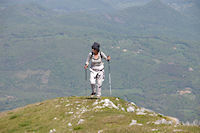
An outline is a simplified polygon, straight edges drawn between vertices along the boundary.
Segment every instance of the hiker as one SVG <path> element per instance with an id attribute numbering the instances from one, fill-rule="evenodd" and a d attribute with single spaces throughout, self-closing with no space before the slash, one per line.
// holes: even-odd
<path id="1" fill-rule="evenodd" d="M 104 74 L 104 63 L 102 62 L 102 58 L 103 58 L 108 61 L 112 58 L 110 56 L 106 56 L 103 52 L 100 51 L 100 44 L 96 42 L 94 42 L 92 46 L 92 52 L 90 52 L 87 58 L 86 63 L 84 67 L 86 70 L 88 67 L 90 59 L 91 61 L 91 66 L 89 70 L 90 70 L 90 80 L 92 92 L 91 95 L 92 97 L 96 95 L 96 84 L 97 86 L 97 97 L 100 98 L 101 94 L 101 90 L 102 84 L 104 80 L 105 75 Z"/>

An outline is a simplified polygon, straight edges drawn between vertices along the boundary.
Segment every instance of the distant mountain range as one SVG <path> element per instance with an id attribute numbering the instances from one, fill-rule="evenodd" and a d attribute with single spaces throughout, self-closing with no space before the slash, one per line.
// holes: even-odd
<path id="1" fill-rule="evenodd" d="M 70 0 L 56 0 L 58 1 L 50 0 L 1 0 L 0 3 L 3 4 L 11 4 L 9 5 L 16 4 L 22 4 L 26 3 L 35 2 L 49 8 L 56 9 L 63 9 L 68 11 L 75 10 L 97 10 L 97 9 L 100 10 L 109 11 L 106 9 L 111 8 L 108 10 L 113 9 L 121 9 L 133 6 L 143 5 L 153 0 L 83 0 L 72 1 Z M 199 9 L 200 2 L 197 0 L 154 0 L 157 1 L 161 1 L 180 11 L 183 11 L 192 7 L 198 7 Z"/>

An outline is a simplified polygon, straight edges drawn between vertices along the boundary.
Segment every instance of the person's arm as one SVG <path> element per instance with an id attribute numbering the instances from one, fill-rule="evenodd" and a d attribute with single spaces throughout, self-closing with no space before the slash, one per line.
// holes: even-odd
<path id="1" fill-rule="evenodd" d="M 88 55 L 87 60 L 86 58 L 86 62 L 84 67 L 86 70 L 89 64 L 90 59 L 91 59 L 92 54 L 91 51 Z"/>
<path id="2" fill-rule="evenodd" d="M 110 56 L 106 56 L 102 51 L 101 54 L 102 58 L 103 58 L 108 61 L 111 59 Z"/>

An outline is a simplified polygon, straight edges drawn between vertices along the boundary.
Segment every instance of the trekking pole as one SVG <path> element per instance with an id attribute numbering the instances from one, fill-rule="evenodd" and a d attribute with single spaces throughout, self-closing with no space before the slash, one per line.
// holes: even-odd
<path id="1" fill-rule="evenodd" d="M 85 69 L 85 80 L 86 82 L 85 91 L 87 97 L 87 69 Z"/>
<path id="2" fill-rule="evenodd" d="M 85 69 L 85 79 L 87 82 L 87 69 Z"/>
<path id="3" fill-rule="evenodd" d="M 111 76 L 110 65 L 110 61 L 108 61 L 108 65 L 109 77 L 109 83 L 110 93 L 110 97 L 112 95 L 111 84 Z"/>

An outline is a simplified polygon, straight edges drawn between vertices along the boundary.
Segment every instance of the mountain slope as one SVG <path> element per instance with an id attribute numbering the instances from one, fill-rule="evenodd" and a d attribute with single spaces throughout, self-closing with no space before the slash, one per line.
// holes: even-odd
<path id="1" fill-rule="evenodd" d="M 44 6 L 52 9 L 61 9 L 67 11 L 86 11 L 97 12 L 108 11 L 112 9 L 110 5 L 106 3 L 105 3 L 101 0 L 78 0 L 74 1 L 68 0 L 59 0 L 55 1 L 49 0 L 42 0 L 44 1 L 39 0 L 38 3 L 40 3 Z"/>
<path id="2" fill-rule="evenodd" d="M 10 5 L 14 4 L 18 4 L 22 5 L 28 3 L 36 3 L 41 5 L 45 7 L 50 9 L 54 9 L 58 11 L 61 10 L 68 12 L 85 11 L 92 11 L 96 12 L 96 11 L 100 12 L 104 10 L 111 10 L 111 6 L 110 5 L 106 3 L 101 0 L 78 0 L 74 1 L 68 0 L 35 0 L 17 0 L 19 1 L 13 0 L 9 0 L 5 1 L 1 1 L 0 4 L 2 3 L 3 4 Z"/>
<path id="3" fill-rule="evenodd" d="M 123 132 L 174 132 L 178 131 L 185 132 L 196 132 L 200 131 L 200 128 L 197 126 L 184 126 L 180 124 L 178 120 L 174 118 L 168 117 L 162 115 L 146 109 L 138 107 L 133 103 L 129 103 L 125 101 L 118 98 L 110 97 L 104 97 L 100 99 L 92 99 L 84 97 L 62 97 L 26 106 L 25 107 L 6 112 L 0 114 L 0 133 L 15 132 L 51 132 L 49 133 L 58 132 L 85 132 L 89 133 L 98 132 L 108 132 L 110 133 Z"/>
<path id="4" fill-rule="evenodd" d="M 183 18 L 179 13 L 158 1 L 154 1 L 142 7 L 133 7 L 123 11 L 118 14 L 119 16 L 105 14 L 105 15 L 84 12 L 62 13 L 45 8 L 36 3 L 18 4 L 0 8 L 0 25 L 0 105 L 0 111 L 13 109 L 20 106 L 55 97 L 75 95 L 88 95 L 84 93 L 85 88 L 90 89 L 89 83 L 84 80 L 84 71 L 83 66 L 87 55 L 91 50 L 91 46 L 94 41 L 101 42 L 101 50 L 111 55 L 112 59 L 111 67 L 112 71 L 112 83 L 113 95 L 131 101 L 135 101 L 138 105 L 146 107 L 162 113 L 177 117 L 184 121 L 192 121 L 200 118 L 199 106 L 200 100 L 199 78 L 200 72 L 200 51 L 199 38 L 198 34 L 192 32 L 182 25 L 186 22 L 177 23 L 176 25 L 172 25 L 174 20 L 179 21 L 175 18 Z M 103 87 L 103 95 L 107 96 L 108 80 L 106 78 Z M 105 66 L 105 73 L 107 74 L 107 66 Z M 169 20 L 170 24 L 162 20 Z M 156 7 L 161 8 L 160 13 Z M 193 40 L 186 40 L 191 37 Z M 13 0 L 17 3 L 20 1 Z M 154 14 L 158 14 L 157 18 Z M 120 13 L 122 18 L 120 20 Z"/>
<path id="5" fill-rule="evenodd" d="M 114 21 L 115 23 L 119 23 L 119 25 L 124 25 L 124 29 L 127 27 L 129 30 L 132 29 L 132 32 L 128 31 L 130 35 L 136 32 L 142 34 L 147 34 L 162 35 L 170 37 L 174 36 L 178 37 L 182 36 L 183 37 L 192 39 L 193 37 L 198 38 L 197 36 L 200 34 L 198 28 L 199 28 L 196 23 L 194 24 L 190 19 L 174 9 L 160 1 L 161 0 L 152 0 L 152 1 L 148 3 L 143 6 L 136 6 L 130 7 L 118 12 L 117 14 L 113 15 Z"/>

